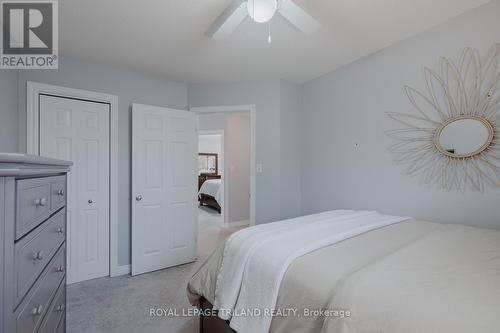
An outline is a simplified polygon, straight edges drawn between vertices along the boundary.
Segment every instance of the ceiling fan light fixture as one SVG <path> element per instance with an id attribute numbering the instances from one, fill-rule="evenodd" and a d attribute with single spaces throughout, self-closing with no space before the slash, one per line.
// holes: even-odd
<path id="1" fill-rule="evenodd" d="M 248 0 L 247 5 L 249 16 L 256 22 L 261 23 L 265 23 L 271 20 L 275 14 L 278 8 L 278 4 L 277 0 Z"/>

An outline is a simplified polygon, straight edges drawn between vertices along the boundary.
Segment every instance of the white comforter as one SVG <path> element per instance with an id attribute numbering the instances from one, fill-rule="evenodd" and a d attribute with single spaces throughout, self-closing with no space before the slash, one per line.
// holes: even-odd
<path id="1" fill-rule="evenodd" d="M 221 183 L 221 179 L 209 179 L 211 180 L 206 180 L 202 185 L 200 189 L 199 194 L 205 194 L 214 197 L 218 204 L 222 207 L 222 202 Z"/>
<path id="2" fill-rule="evenodd" d="M 275 307 L 280 285 L 288 267 L 295 259 L 316 250 L 375 229 L 403 221 L 409 218 L 382 215 L 376 212 L 363 211 L 359 212 L 353 211 L 339 210 L 262 225 L 246 229 L 232 235 L 226 242 L 221 266 L 216 282 L 214 309 L 219 310 L 219 315 L 222 319 L 231 320 L 230 326 L 240 333 L 263 333 L 269 331 L 272 318 L 271 313 Z M 254 309 L 259 309 L 264 312 L 262 316 L 236 315 L 240 313 L 245 313 Z"/>

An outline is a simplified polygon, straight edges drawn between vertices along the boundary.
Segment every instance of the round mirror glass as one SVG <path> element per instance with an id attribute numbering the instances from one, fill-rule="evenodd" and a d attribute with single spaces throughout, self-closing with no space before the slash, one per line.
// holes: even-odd
<path id="1" fill-rule="evenodd" d="M 478 118 L 468 117 L 462 117 L 460 118 L 449 122 L 438 132 L 438 136 L 436 139 L 436 143 L 440 151 L 449 156 L 454 157 L 469 157 L 480 153 L 490 145 L 493 136 L 491 125 L 485 120 Z"/>

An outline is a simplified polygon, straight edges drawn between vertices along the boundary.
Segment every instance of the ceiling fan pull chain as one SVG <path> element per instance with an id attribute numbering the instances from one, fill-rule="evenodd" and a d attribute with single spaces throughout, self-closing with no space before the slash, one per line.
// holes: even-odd
<path id="1" fill-rule="evenodd" d="M 253 7 L 253 10 L 252 8 L 254 18 L 255 16 L 255 1 L 253 1 L 253 5 L 252 3 Z M 256 23 L 256 21 L 253 22 Z"/>
<path id="2" fill-rule="evenodd" d="M 270 45 L 272 43 L 271 30 L 271 21 L 269 21 L 268 28 L 268 40 L 267 40 Z"/>

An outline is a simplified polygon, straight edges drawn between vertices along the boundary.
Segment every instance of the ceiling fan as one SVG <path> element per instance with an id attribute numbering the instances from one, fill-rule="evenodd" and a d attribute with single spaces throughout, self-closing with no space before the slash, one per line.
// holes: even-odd
<path id="1" fill-rule="evenodd" d="M 319 27 L 319 23 L 310 15 L 291 0 L 233 0 L 207 31 L 206 35 L 215 39 L 222 39 L 228 36 L 235 31 L 238 26 L 249 16 L 254 21 L 260 23 L 268 23 L 274 16 L 278 14 L 285 18 L 287 21 L 299 31 L 308 34 L 315 32 Z"/>

